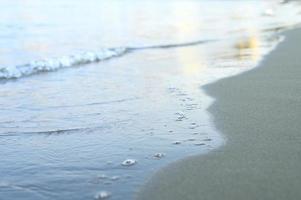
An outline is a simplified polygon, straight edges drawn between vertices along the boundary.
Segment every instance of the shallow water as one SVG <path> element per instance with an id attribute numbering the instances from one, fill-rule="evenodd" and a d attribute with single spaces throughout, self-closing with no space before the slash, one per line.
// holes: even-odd
<path id="1" fill-rule="evenodd" d="M 205 153 L 223 144 L 225 140 L 215 129 L 211 117 L 206 110 L 213 100 L 202 91 L 201 86 L 224 77 L 243 72 L 256 66 L 260 60 L 278 44 L 282 39 L 277 32 L 293 27 L 301 21 L 299 4 L 293 3 L 282 4 L 272 1 L 170 1 L 150 1 L 144 2 L 131 0 L 125 1 L 49 1 L 29 0 L 25 2 L 15 1 L 1 1 L 0 24 L 0 75 L 1 79 L 0 92 L 0 199 L 92 199 L 100 191 L 107 191 L 112 194 L 111 199 L 132 199 L 135 192 L 152 173 L 166 164 L 189 155 Z M 106 52 L 115 48 L 127 49 L 123 54 L 104 60 L 96 60 L 88 56 L 88 62 L 74 65 L 63 65 L 58 60 L 75 55 L 86 56 L 88 52 Z M 123 166 L 122 162 L 127 159 L 134 159 L 138 162 L 131 166 Z M 33 61 L 47 61 L 47 65 L 39 63 L 33 67 Z M 21 74 L 19 66 L 25 67 L 28 73 Z M 162 152 L 162 157 L 154 156 Z"/>

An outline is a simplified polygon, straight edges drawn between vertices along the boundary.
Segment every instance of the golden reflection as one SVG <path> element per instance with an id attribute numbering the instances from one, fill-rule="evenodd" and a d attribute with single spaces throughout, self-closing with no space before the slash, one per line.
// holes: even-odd
<path id="1" fill-rule="evenodd" d="M 238 59 L 243 60 L 250 59 L 254 61 L 257 61 L 260 57 L 260 40 L 258 36 L 256 35 L 252 35 L 252 36 L 239 40 L 235 45 L 235 47 L 238 51 L 237 55 Z"/>
<path id="2" fill-rule="evenodd" d="M 234 46 L 238 49 L 257 49 L 259 45 L 259 43 L 257 42 L 259 42 L 257 37 L 256 36 L 252 36 L 244 40 L 241 40 Z"/>
<path id="3" fill-rule="evenodd" d="M 203 58 L 199 48 L 193 48 L 189 47 L 187 48 L 181 48 L 177 50 L 177 60 L 182 67 L 181 70 L 182 74 L 189 76 L 198 75 L 207 67 L 205 63 L 206 58 Z"/>
<path id="4" fill-rule="evenodd" d="M 187 41 L 187 39 L 198 38 L 200 35 L 194 35 L 199 33 L 201 29 L 202 21 L 202 12 L 200 6 L 192 3 L 186 4 L 179 2 L 172 5 L 172 14 L 173 18 L 178 22 L 174 28 L 177 30 L 174 33 L 178 41 Z M 196 47 L 186 47 L 184 48 L 180 48 L 176 50 L 177 54 L 177 60 L 181 68 L 181 73 L 187 76 L 191 76 L 200 74 L 206 67 L 204 60 L 206 60 L 202 54 L 200 48 Z"/>

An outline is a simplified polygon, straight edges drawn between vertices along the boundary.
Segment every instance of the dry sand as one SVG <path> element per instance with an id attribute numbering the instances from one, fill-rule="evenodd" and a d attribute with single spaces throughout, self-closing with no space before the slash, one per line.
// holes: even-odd
<path id="1" fill-rule="evenodd" d="M 301 52 L 301 30 L 295 30 L 286 33 L 286 40 L 273 52 L 265 58 L 260 67 L 238 76 L 225 79 L 210 85 L 205 88 L 210 95 L 218 100 L 208 109 L 213 115 L 217 126 L 227 139 L 226 144 L 221 148 L 213 151 L 206 155 L 191 157 L 169 165 L 155 174 L 138 194 L 136 199 L 143 200 L 255 200 L 259 199 L 268 200 L 301 200 Z"/>

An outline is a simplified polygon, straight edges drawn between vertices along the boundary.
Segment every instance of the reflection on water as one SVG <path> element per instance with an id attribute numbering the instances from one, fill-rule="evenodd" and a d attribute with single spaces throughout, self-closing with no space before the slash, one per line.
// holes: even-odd
<path id="1" fill-rule="evenodd" d="M 240 2 L 226 1 L 222 2 L 216 1 L 198 1 L 194 0 L 184 1 L 170 0 L 163 2 L 153 1 L 139 1 L 135 0 L 119 1 L 92 0 L 88 2 L 81 1 L 50 1 L 28 0 L 23 4 L 13 1 L 3 0 L 0 12 L 0 23 L 3 24 L 1 34 L 6 36 L 0 39 L 0 49 L 7 49 L 5 53 L 0 55 L 1 66 L 15 65 L 27 63 L 31 61 L 46 58 L 65 56 L 83 51 L 95 51 L 103 47 L 109 48 L 114 47 L 142 46 L 179 43 L 201 40 L 222 39 L 229 37 L 240 36 L 244 30 L 254 29 L 258 30 L 275 28 L 276 25 L 281 26 L 294 25 L 299 21 L 300 15 L 296 15 L 299 11 L 294 3 L 280 5 L 275 1 L 260 1 Z M 268 8 L 273 8 L 275 17 L 265 17 L 261 14 Z"/>
<path id="2" fill-rule="evenodd" d="M 182 48 L 177 50 L 177 62 L 179 62 L 181 64 L 182 68 L 182 72 L 184 76 L 198 76 L 203 73 L 204 69 L 207 68 L 206 62 L 206 58 L 205 56 L 199 48 Z"/>
<path id="3" fill-rule="evenodd" d="M 238 51 L 237 59 L 238 58 L 240 60 L 248 60 L 248 59 L 252 60 L 256 62 L 259 60 L 261 55 L 260 48 L 262 45 L 260 44 L 259 37 L 254 35 L 240 40 L 239 40 L 235 47 Z"/>
<path id="4" fill-rule="evenodd" d="M 259 43 L 258 38 L 259 37 L 253 36 L 250 37 L 243 40 L 240 40 L 236 46 L 237 49 L 242 50 L 247 49 L 251 49 L 253 50 L 258 49 L 259 46 L 258 41 Z"/>

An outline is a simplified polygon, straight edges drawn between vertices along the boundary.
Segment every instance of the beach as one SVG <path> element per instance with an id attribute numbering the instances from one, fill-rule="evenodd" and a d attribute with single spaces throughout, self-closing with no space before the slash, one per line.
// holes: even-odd
<path id="1" fill-rule="evenodd" d="M 118 0 L 114 1 L 100 0 L 54 0 L 50 1 L 32 0 L 23 1 L 11 0 L 1 0 L 0 5 L 0 190 L 0 199 L 43 200 L 79 200 L 88 199 L 133 200 L 137 195 L 141 199 L 219 199 L 245 196 L 257 198 L 258 187 L 280 197 L 289 194 L 294 197 L 299 178 L 293 169 L 298 169 L 297 135 L 298 108 L 298 69 L 287 64 L 297 64 L 297 52 L 298 32 L 289 33 L 288 40 L 278 47 L 284 38 L 282 33 L 296 28 L 301 22 L 301 3 L 293 1 L 263 0 L 244 1 L 206 0 L 178 0 L 156 1 Z M 251 70 L 251 72 L 234 78 L 225 79 Z M 273 55 L 265 57 L 276 49 Z M 263 64 L 256 68 L 264 60 Z"/>
<path id="2" fill-rule="evenodd" d="M 137 199 L 142 200 L 154 199 L 217 200 L 221 199 L 228 200 L 252 199 L 281 200 L 285 199 L 290 200 L 301 198 L 301 177 L 300 173 L 301 165 L 301 126 L 300 122 L 301 116 L 301 82 L 300 53 L 301 29 L 286 32 L 286 39 L 271 54 L 266 57 L 259 67 L 237 76 L 224 79 L 212 84 L 205 86 L 206 92 L 216 100 L 208 109 L 213 116 L 216 127 L 224 134 L 226 141 L 225 145 L 205 155 L 189 157 L 169 165 L 156 173 L 138 193 Z"/>

